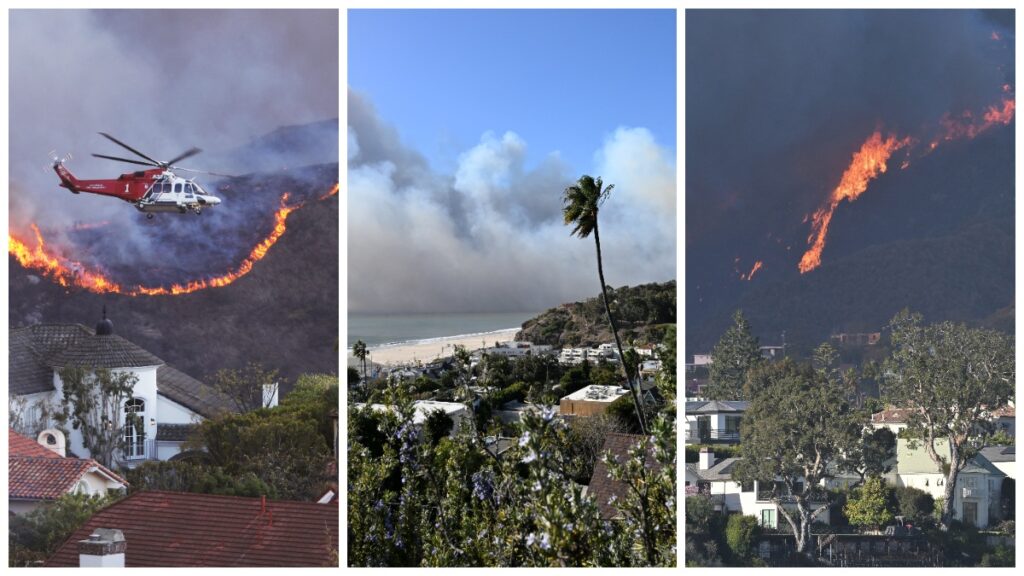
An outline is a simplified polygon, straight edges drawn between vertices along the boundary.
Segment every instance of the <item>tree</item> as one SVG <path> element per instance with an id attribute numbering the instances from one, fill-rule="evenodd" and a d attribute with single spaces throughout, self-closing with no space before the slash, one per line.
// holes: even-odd
<path id="1" fill-rule="evenodd" d="M 905 486 L 897 486 L 894 494 L 897 506 L 897 511 L 899 515 L 912 522 L 917 523 L 930 520 L 935 505 L 933 497 L 928 493 L 916 488 Z"/>
<path id="2" fill-rule="evenodd" d="M 753 516 L 730 514 L 726 526 L 726 542 L 733 557 L 733 565 L 741 565 L 749 562 L 753 549 L 754 542 L 760 531 L 757 519 Z"/>
<path id="3" fill-rule="evenodd" d="M 860 488 L 855 489 L 853 495 L 847 502 L 844 508 L 844 513 L 852 525 L 876 529 L 892 521 L 894 517 L 888 506 L 892 498 L 891 489 L 887 487 L 882 479 L 877 477 L 873 477 L 866 480 Z"/>
<path id="4" fill-rule="evenodd" d="M 605 311 L 615 340 L 620 360 L 625 358 L 620 338 L 611 309 L 604 275 L 599 232 L 598 215 L 600 207 L 613 189 L 614 184 L 604 188 L 601 178 L 594 178 L 588 175 L 582 175 L 575 184 L 566 188 L 563 194 L 563 209 L 564 223 L 574 225 L 571 234 L 582 239 L 593 233 L 595 242 L 599 278 Z M 640 396 L 639 383 L 635 383 L 630 379 L 628 371 L 623 363 L 624 374 L 632 394 L 638 422 L 642 433 L 646 434 L 646 429 L 642 404 Z"/>
<path id="5" fill-rule="evenodd" d="M 1015 382 L 1013 337 L 991 330 L 975 329 L 949 322 L 922 326 L 922 316 L 903 310 L 890 322 L 892 351 L 883 368 L 883 393 L 890 403 L 911 409 L 905 432 L 921 442 L 930 458 L 946 474 L 941 520 L 942 529 L 948 529 L 953 518 L 954 493 L 960 473 L 981 446 L 987 430 L 991 428 L 989 413 L 1013 399 Z M 948 442 L 949 453 L 945 454 L 943 438 Z"/>
<path id="6" fill-rule="evenodd" d="M 361 340 L 358 340 L 353 346 L 353 355 L 361 361 L 363 379 L 367 378 L 366 360 L 368 353 L 368 349 L 366 343 Z"/>
<path id="7" fill-rule="evenodd" d="M 752 335 L 750 325 L 739 309 L 733 314 L 733 324 L 725 333 L 713 349 L 709 381 L 705 395 L 712 400 L 743 400 L 752 398 L 745 394 L 744 387 L 749 371 L 762 363 L 758 339 Z"/>
<path id="8" fill-rule="evenodd" d="M 125 427 L 132 426 L 143 439 L 145 428 L 140 415 L 126 412 L 125 403 L 132 398 L 135 385 L 138 379 L 134 373 L 101 369 L 93 369 L 78 367 L 66 367 L 59 370 L 59 375 L 62 383 L 63 413 L 56 418 L 63 423 L 70 423 L 72 428 L 80 431 L 84 445 L 90 457 L 107 467 L 113 467 L 115 455 L 126 448 Z"/>
<path id="9" fill-rule="evenodd" d="M 425 419 L 423 423 L 423 434 L 425 439 L 431 444 L 435 445 L 443 438 L 447 437 L 454 426 L 454 421 L 444 410 L 438 409 L 430 412 Z"/>
<path id="10" fill-rule="evenodd" d="M 249 362 L 243 369 L 219 369 L 210 381 L 211 387 L 227 397 L 234 405 L 238 412 L 243 413 L 250 412 L 257 409 L 270 407 L 279 392 L 280 377 L 277 370 L 264 369 L 260 363 Z"/>
<path id="11" fill-rule="evenodd" d="M 26 514 L 10 516 L 9 535 L 9 567 L 35 566 L 49 558 L 68 538 L 97 512 L 121 498 L 123 494 L 112 492 L 105 496 L 76 493 L 68 493 Z"/>
<path id="12" fill-rule="evenodd" d="M 208 465 L 180 460 L 174 461 L 149 461 L 126 471 L 126 478 L 132 492 L 147 490 L 155 490 L 252 497 L 265 496 L 276 499 L 277 495 L 273 487 L 260 480 L 251 471 L 238 476 L 226 473 L 222 467 Z"/>
<path id="13" fill-rule="evenodd" d="M 793 531 L 798 553 L 807 554 L 810 541 L 810 527 L 815 518 L 830 506 L 831 494 L 822 487 L 823 481 L 832 476 L 844 466 L 844 454 L 855 450 L 861 438 L 863 419 L 848 403 L 840 384 L 826 377 L 809 365 L 784 361 L 785 372 L 772 380 L 753 400 L 741 424 L 741 459 L 736 465 L 734 477 L 739 482 L 779 480 L 768 497 L 779 505 L 779 510 Z M 795 505 L 795 513 L 789 510 L 788 504 Z"/>

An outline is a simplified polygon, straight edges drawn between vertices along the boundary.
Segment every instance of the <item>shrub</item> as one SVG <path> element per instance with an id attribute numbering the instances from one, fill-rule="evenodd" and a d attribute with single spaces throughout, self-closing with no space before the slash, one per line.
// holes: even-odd
<path id="1" fill-rule="evenodd" d="M 734 561 L 748 562 L 753 551 L 754 541 L 759 533 L 759 526 L 757 520 L 754 516 L 749 516 L 734 514 L 728 517 L 726 529 L 726 541 Z"/>

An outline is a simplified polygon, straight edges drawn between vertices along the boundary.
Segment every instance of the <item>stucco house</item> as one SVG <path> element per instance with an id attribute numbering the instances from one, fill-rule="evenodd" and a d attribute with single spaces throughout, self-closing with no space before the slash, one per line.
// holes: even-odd
<path id="1" fill-rule="evenodd" d="M 750 403 L 746 401 L 687 401 L 685 405 L 686 443 L 726 443 L 735 444 L 740 442 L 740 422 L 744 413 L 748 408 Z"/>
<path id="2" fill-rule="evenodd" d="M 17 420 L 19 430 L 34 433 L 49 428 L 59 428 L 52 415 L 63 408 L 63 384 L 60 374 L 62 368 L 107 369 L 114 373 L 131 373 L 136 379 L 131 398 L 124 403 L 123 411 L 140 416 L 141 426 L 126 424 L 124 433 L 127 448 L 117 456 L 118 465 L 131 466 L 146 460 L 167 460 L 181 452 L 183 443 L 192 427 L 201 420 L 235 408 L 229 399 L 203 383 L 181 372 L 146 350 L 114 333 L 113 323 L 104 317 L 94 331 L 81 324 L 40 324 L 9 330 L 9 396 L 13 423 Z M 91 456 L 83 443 L 81 432 L 68 426 L 67 448 L 69 453 L 83 457 Z"/>
<path id="3" fill-rule="evenodd" d="M 91 459 L 65 457 L 61 452 L 63 448 L 59 431 L 43 431 L 38 442 L 22 435 L 9 428 L 9 472 L 8 477 L 9 513 L 22 514 L 35 509 L 45 502 L 53 501 L 66 494 L 77 493 L 92 495 L 104 495 L 112 491 L 124 490 L 128 485 L 124 478 Z"/>

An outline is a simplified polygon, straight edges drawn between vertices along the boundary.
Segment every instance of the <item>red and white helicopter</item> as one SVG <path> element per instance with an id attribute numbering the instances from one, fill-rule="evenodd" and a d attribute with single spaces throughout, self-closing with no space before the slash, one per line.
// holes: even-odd
<path id="1" fill-rule="evenodd" d="M 155 168 L 122 174 L 115 179 L 93 180 L 79 180 L 63 165 L 67 159 L 53 159 L 53 168 L 61 180 L 61 186 L 76 194 L 83 192 L 118 198 L 133 204 L 140 211 L 146 213 L 148 219 L 152 219 L 155 212 L 201 213 L 203 208 L 216 206 L 221 203 L 220 199 L 208 193 L 193 179 L 184 178 L 175 174 L 175 170 L 231 177 L 226 175 L 178 167 L 175 163 L 200 153 L 200 149 L 194 147 L 166 162 L 157 161 L 109 135 L 101 131 L 101 135 L 138 156 L 146 161 L 96 154 L 91 154 L 95 157 L 146 166 Z"/>

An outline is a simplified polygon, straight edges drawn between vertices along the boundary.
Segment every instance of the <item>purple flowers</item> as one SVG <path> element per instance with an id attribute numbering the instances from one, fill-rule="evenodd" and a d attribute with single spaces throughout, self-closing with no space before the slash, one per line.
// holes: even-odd
<path id="1" fill-rule="evenodd" d="M 472 492 L 473 496 L 482 501 L 491 499 L 494 492 L 494 474 L 489 470 L 482 470 L 473 474 L 471 478 L 473 483 L 473 487 Z"/>

